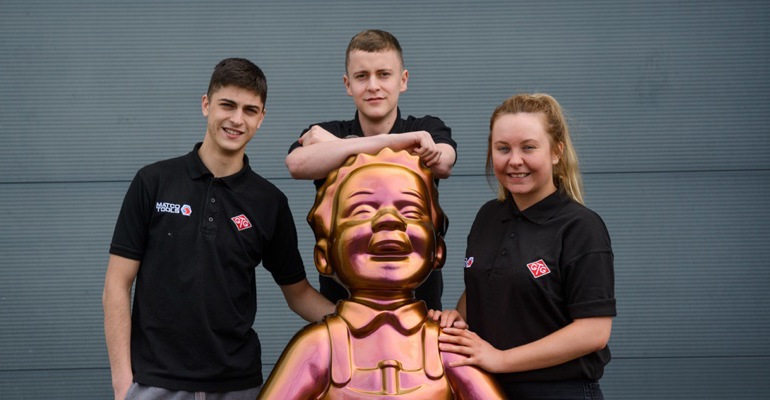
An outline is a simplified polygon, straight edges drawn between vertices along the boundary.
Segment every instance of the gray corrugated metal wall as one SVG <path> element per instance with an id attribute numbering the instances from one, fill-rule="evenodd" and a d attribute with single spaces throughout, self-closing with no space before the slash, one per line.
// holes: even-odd
<path id="1" fill-rule="evenodd" d="M 136 169 L 152 161 L 182 154 L 203 136 L 204 122 L 198 107 L 213 65 L 225 56 L 249 57 L 265 69 L 270 86 L 266 122 L 248 149 L 256 170 L 276 183 L 290 197 L 301 235 L 300 242 L 313 283 L 311 234 L 303 220 L 312 199 L 311 183 L 291 181 L 282 161 L 288 145 L 311 122 L 352 117 L 352 103 L 342 88 L 344 49 L 351 35 L 370 26 L 393 31 L 402 42 L 411 79 L 401 104 L 405 113 L 440 115 L 452 128 L 460 147 L 454 177 L 441 184 L 442 203 L 451 220 L 444 303 L 452 305 L 461 291 L 464 239 L 477 208 L 493 194 L 482 177 L 488 116 L 501 100 L 517 91 L 546 91 L 556 96 L 570 114 L 585 176 L 588 204 L 605 218 L 614 242 L 619 310 L 611 341 L 614 357 L 603 382 L 608 399 L 757 399 L 770 390 L 770 322 L 769 213 L 770 171 L 769 100 L 770 3 L 759 1 L 562 1 L 530 3 L 505 1 L 335 2 L 232 1 L 221 5 L 200 1 L 77 1 L 5 0 L 0 3 L 0 295 L 0 394 L 8 399 L 103 399 L 112 396 L 102 328 L 100 299 L 108 245 L 120 201 Z M 265 346 L 266 374 L 301 321 L 289 312 L 270 278 L 260 269 L 258 327 Z"/>

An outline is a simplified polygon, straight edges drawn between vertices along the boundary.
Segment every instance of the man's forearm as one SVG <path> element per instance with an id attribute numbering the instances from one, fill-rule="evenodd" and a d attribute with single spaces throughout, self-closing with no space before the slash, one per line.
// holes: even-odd
<path id="1" fill-rule="evenodd" d="M 130 295 L 122 295 L 106 292 L 103 299 L 104 315 L 104 327 L 113 385 L 116 392 L 116 396 L 124 395 L 133 378 L 130 354 L 130 337 L 131 327 L 130 304 Z"/>
<path id="2" fill-rule="evenodd" d="M 293 150 L 286 158 L 286 165 L 291 175 L 295 179 L 321 179 L 326 177 L 329 172 L 339 167 L 349 156 L 350 150 L 334 143 L 328 142 L 324 142 L 305 147 L 299 147 Z"/>
<path id="3" fill-rule="evenodd" d="M 324 316 L 335 312 L 335 305 L 318 292 L 313 293 L 308 295 L 303 303 L 303 306 L 299 307 L 295 311 L 298 315 L 307 321 L 310 322 L 320 321 Z"/>
<path id="4" fill-rule="evenodd" d="M 307 146 L 295 148 L 286 158 L 286 165 L 294 179 L 321 179 L 326 177 L 331 171 L 340 167 L 349 156 L 363 153 L 370 154 L 375 154 L 387 146 L 395 151 L 412 149 L 417 143 L 413 135 L 405 134 L 382 134 L 380 135 L 320 142 Z"/>
<path id="5" fill-rule="evenodd" d="M 434 177 L 440 179 L 445 179 L 450 176 L 456 159 L 456 154 L 454 149 L 450 144 L 440 143 L 436 145 L 441 151 L 441 155 L 439 161 L 434 165 L 430 167 Z"/>
<path id="6" fill-rule="evenodd" d="M 297 283 L 289 285 L 281 285 L 280 287 L 287 303 L 290 309 L 308 322 L 313 322 L 321 320 L 325 315 L 333 313 L 336 310 L 334 305 L 309 284 L 306 279 Z"/>

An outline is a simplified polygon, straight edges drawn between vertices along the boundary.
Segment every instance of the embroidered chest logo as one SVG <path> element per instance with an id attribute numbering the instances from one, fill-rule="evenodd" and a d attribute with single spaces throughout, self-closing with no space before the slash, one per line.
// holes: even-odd
<path id="1" fill-rule="evenodd" d="M 465 259 L 465 268 L 470 268 L 472 265 L 474 261 L 474 257 L 470 257 Z"/>
<path id="2" fill-rule="evenodd" d="M 248 229 L 252 227 L 252 225 L 248 218 L 243 214 L 236 216 L 231 218 L 231 219 L 236 226 L 239 231 L 244 231 L 242 230 Z"/>
<path id="3" fill-rule="evenodd" d="M 540 260 L 527 264 L 528 268 L 534 277 L 535 278 L 539 278 L 550 273 L 551 271 L 544 261 L 541 258 Z"/>
<path id="4" fill-rule="evenodd" d="M 181 214 L 185 216 L 190 216 L 192 213 L 192 209 L 190 205 L 184 204 L 178 204 L 166 202 L 156 202 L 156 211 L 160 213 L 164 213 Z"/>

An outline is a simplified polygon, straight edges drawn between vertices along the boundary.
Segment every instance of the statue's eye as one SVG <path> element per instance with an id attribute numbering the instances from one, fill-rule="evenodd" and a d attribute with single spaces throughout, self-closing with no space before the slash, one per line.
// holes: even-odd
<path id="1" fill-rule="evenodd" d="M 420 207 L 414 206 L 410 206 L 403 208 L 400 212 L 405 218 L 418 220 L 423 218 L 425 215 L 424 211 Z"/>
<path id="2" fill-rule="evenodd" d="M 377 211 L 372 205 L 366 204 L 359 204 L 349 209 L 349 213 L 347 213 L 349 217 L 358 218 L 367 218 L 373 215 Z"/>

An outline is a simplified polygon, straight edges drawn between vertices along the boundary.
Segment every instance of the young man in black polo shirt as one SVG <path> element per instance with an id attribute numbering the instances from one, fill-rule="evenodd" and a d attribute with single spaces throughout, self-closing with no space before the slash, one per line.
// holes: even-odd
<path id="1" fill-rule="evenodd" d="M 349 156 L 361 153 L 375 154 L 387 146 L 395 151 L 408 150 L 419 156 L 436 178 L 448 178 L 456 158 L 456 144 L 451 137 L 451 130 L 438 118 L 430 116 L 402 118 L 398 106 L 399 94 L 407 90 L 408 72 L 404 67 L 401 47 L 397 39 L 390 33 L 378 30 L 368 30 L 355 35 L 349 43 L 346 53 L 346 72 L 343 79 L 348 96 L 352 96 L 357 109 L 354 120 L 325 122 L 311 125 L 290 148 L 286 163 L 293 178 L 300 179 L 315 179 L 316 188 L 320 188 L 329 172 L 341 166 Z M 443 286 L 441 272 L 437 269 L 416 291 L 417 298 L 424 300 L 430 309 L 441 309 L 441 297 Z M 333 302 L 348 298 L 348 292 L 331 277 L 320 276 L 320 292 Z"/>
<path id="2" fill-rule="evenodd" d="M 260 341 L 252 328 L 256 312 L 255 268 L 261 263 L 270 271 L 292 310 L 308 321 L 317 321 L 335 308 L 308 283 L 297 245 L 296 231 L 286 198 L 280 190 L 251 170 L 244 148 L 262 124 L 267 88 L 265 77 L 259 67 L 244 59 L 225 59 L 216 66 L 206 95 L 202 96 L 202 113 L 208 119 L 204 139 L 187 155 L 146 166 L 137 173 L 126 194 L 112 240 L 103 296 L 105 332 L 116 399 L 195 399 L 203 397 L 221 399 L 255 399 L 262 381 Z M 134 280 L 136 285 L 132 312 L 130 296 Z"/>

